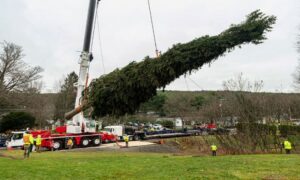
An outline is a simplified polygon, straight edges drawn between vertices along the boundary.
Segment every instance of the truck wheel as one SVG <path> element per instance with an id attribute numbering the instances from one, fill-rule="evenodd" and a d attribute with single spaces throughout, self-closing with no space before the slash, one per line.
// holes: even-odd
<path id="1" fill-rule="evenodd" d="M 93 145 L 95 146 L 99 146 L 101 143 L 101 138 L 99 137 L 95 137 L 92 141 Z"/>
<path id="2" fill-rule="evenodd" d="M 82 138 L 81 142 L 81 146 L 84 147 L 90 146 L 89 145 L 89 139 L 87 138 Z"/>
<path id="3" fill-rule="evenodd" d="M 56 150 L 62 149 L 62 142 L 58 140 L 55 140 L 53 143 L 53 149 Z"/>
<path id="4" fill-rule="evenodd" d="M 138 135 L 135 135 L 133 138 L 134 141 L 138 141 L 140 139 Z"/>

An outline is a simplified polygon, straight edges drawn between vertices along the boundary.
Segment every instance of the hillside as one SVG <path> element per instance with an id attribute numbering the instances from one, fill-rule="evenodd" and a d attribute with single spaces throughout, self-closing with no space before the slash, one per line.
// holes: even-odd
<path id="1" fill-rule="evenodd" d="M 220 91 L 158 91 L 158 95 L 153 98 L 147 103 L 143 104 L 140 109 L 138 119 L 151 119 L 151 116 L 145 115 L 149 112 L 153 112 L 156 118 L 160 116 L 171 117 L 182 117 L 189 122 L 191 120 L 196 121 L 207 122 L 213 120 L 220 119 L 220 117 L 233 117 L 240 116 L 239 108 L 244 107 L 248 104 L 252 104 L 256 111 L 259 111 L 259 118 L 264 117 L 269 117 L 275 119 L 295 119 L 300 117 L 300 96 L 296 93 L 269 93 L 265 92 L 259 93 L 240 92 Z M 54 103 L 60 100 L 58 94 L 35 94 L 31 95 L 25 94 L 18 94 L 16 93 L 7 98 L 6 102 L 1 100 L 0 111 L 1 114 L 13 111 L 30 111 L 37 119 L 38 124 L 45 124 L 45 120 L 54 118 L 56 109 L 56 104 Z M 239 100 L 240 96 L 241 96 L 247 99 L 247 104 L 242 104 Z M 124 117 L 120 117 L 117 119 L 133 119 L 136 117 L 126 116 Z M 60 113 L 64 114 L 67 110 L 59 108 Z"/>

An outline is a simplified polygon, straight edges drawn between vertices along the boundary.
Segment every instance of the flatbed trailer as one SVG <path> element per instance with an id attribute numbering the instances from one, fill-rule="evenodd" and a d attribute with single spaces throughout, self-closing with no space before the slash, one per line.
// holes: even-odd
<path id="1" fill-rule="evenodd" d="M 163 138 L 181 137 L 190 136 L 195 136 L 203 134 L 201 130 L 162 130 L 160 131 L 146 132 L 145 131 L 142 139 L 146 139 Z"/>
<path id="2" fill-rule="evenodd" d="M 118 140 L 123 140 L 123 136 L 126 135 L 128 135 L 130 140 L 144 140 L 158 138 L 162 138 L 179 137 L 196 135 L 200 135 L 202 134 L 202 130 L 198 129 L 192 130 L 171 130 L 167 129 L 158 131 L 148 131 L 144 130 L 144 131 L 137 130 L 137 128 L 135 127 L 119 125 L 114 125 L 116 126 L 106 126 L 104 129 L 106 132 L 111 133 L 118 137 Z"/>

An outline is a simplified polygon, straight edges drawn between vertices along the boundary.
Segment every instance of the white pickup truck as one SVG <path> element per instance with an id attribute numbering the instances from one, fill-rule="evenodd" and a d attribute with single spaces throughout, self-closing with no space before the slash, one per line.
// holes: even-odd
<path id="1" fill-rule="evenodd" d="M 13 131 L 8 137 L 6 141 L 6 147 L 16 148 L 21 147 L 23 147 L 24 143 L 23 138 L 24 133 L 25 135 L 25 131 Z"/>

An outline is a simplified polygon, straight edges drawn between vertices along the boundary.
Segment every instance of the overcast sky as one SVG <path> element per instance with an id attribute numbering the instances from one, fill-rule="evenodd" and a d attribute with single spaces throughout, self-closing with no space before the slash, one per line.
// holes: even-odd
<path id="1" fill-rule="evenodd" d="M 300 22 L 300 0 L 151 0 L 154 21 L 159 49 L 164 52 L 175 43 L 182 42 L 187 42 L 197 37 L 205 35 L 215 35 L 228 28 L 230 24 L 239 23 L 244 20 L 246 15 L 258 8 L 270 15 L 275 15 L 278 19 L 273 31 L 267 35 L 268 40 L 259 46 L 247 45 L 230 53 L 213 63 L 210 67 L 206 66 L 186 78 L 182 77 L 169 85 L 166 89 L 173 90 L 221 90 L 223 81 L 232 78 L 241 72 L 251 80 L 264 80 L 264 91 L 280 91 L 289 92 L 293 91 L 292 83 L 293 83 L 292 75 L 298 62 L 299 55 L 296 50 L 297 37 L 300 32 L 299 28 Z M 38 65 L 44 68 L 43 76 L 44 86 L 44 92 L 50 92 L 56 90 L 56 84 L 64 76 L 72 71 L 79 72 L 78 58 L 82 48 L 88 4 L 88 0 L 0 0 L 0 41 L 6 41 L 15 43 L 23 47 L 26 56 L 23 60 L 32 65 Z M 96 30 L 93 51 L 95 58 L 90 67 L 91 78 L 95 78 L 116 68 L 120 68 L 134 60 L 139 61 L 147 55 L 154 56 L 154 48 L 148 9 L 146 0 L 101 0 L 99 8 L 99 20 L 103 59 L 101 55 L 98 30 Z"/>

